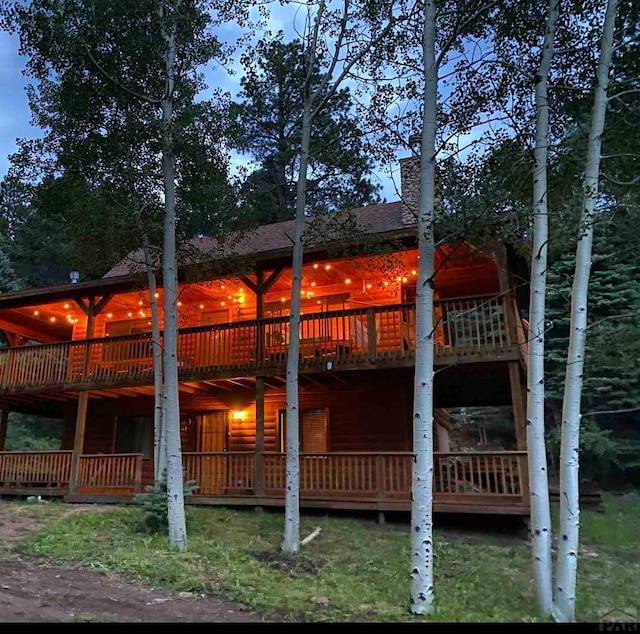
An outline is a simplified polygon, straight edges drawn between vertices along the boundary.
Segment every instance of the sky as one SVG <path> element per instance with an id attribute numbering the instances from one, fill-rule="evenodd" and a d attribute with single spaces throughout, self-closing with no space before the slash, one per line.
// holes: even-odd
<path id="1" fill-rule="evenodd" d="M 17 150 L 16 138 L 37 138 L 39 130 L 30 125 L 30 114 L 25 89 L 29 81 L 22 73 L 24 66 L 24 60 L 18 53 L 19 43 L 18 36 L 0 31 L 0 116 L 0 181 L 5 175 L 9 167 L 9 156 Z M 231 75 L 221 70 L 205 73 L 209 84 L 227 90 L 235 97 L 239 89 L 241 70 L 240 63 L 236 60 L 234 69 L 236 73 Z M 280 7 L 280 13 L 272 14 L 267 27 L 273 34 L 281 29 L 288 31 L 287 26 L 293 24 L 295 17 L 291 10 L 286 14 L 287 7 Z M 381 169 L 374 174 L 374 178 L 382 187 L 381 196 L 388 201 L 397 200 L 396 187 L 391 177 Z M 250 156 L 233 153 L 231 159 L 232 167 L 249 164 Z M 234 37 L 234 27 L 229 27 L 229 33 L 221 32 L 221 37 Z"/>

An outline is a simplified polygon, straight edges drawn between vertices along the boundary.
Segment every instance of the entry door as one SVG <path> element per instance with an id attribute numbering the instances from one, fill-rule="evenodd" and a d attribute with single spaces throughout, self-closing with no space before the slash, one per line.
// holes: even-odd
<path id="1" fill-rule="evenodd" d="M 214 452 L 223 452 L 227 450 L 228 416 L 228 410 L 220 410 L 200 414 L 196 416 L 198 433 L 198 451 L 203 453 Z M 200 459 L 199 480 L 195 483 L 200 487 L 198 492 L 203 495 L 218 495 L 223 493 L 226 486 L 226 455 L 202 455 Z"/>

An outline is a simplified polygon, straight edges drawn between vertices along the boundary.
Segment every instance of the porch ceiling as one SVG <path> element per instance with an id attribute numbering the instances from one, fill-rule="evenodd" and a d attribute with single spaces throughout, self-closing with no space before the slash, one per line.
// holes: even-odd
<path id="1" fill-rule="evenodd" d="M 332 296 L 342 296 L 351 307 L 392 304 L 403 301 L 402 286 L 415 286 L 418 263 L 418 250 L 412 249 L 391 254 L 310 262 L 304 266 L 302 284 L 303 312 L 310 313 L 327 308 L 320 299 Z M 178 302 L 180 327 L 185 327 L 254 319 L 256 315 L 256 297 L 246 279 L 255 284 L 255 275 L 244 279 L 232 278 L 185 284 L 180 285 Z M 81 307 L 72 297 L 75 285 L 69 285 L 69 298 L 48 303 L 10 308 L 0 311 L 0 329 L 21 335 L 23 342 L 29 339 L 44 342 L 84 338 L 87 318 Z M 437 297 L 451 297 L 499 292 L 498 268 L 493 260 L 473 247 L 463 244 L 455 247 L 442 246 L 437 249 L 435 290 Z M 95 336 L 103 336 L 105 322 L 150 319 L 149 295 L 145 288 L 110 295 L 98 319 L 104 325 L 95 332 Z M 265 294 L 263 303 L 275 305 L 290 301 L 291 270 L 285 268 Z M 161 287 L 156 294 L 160 307 L 163 300 Z M 266 280 L 274 269 L 265 271 Z"/>

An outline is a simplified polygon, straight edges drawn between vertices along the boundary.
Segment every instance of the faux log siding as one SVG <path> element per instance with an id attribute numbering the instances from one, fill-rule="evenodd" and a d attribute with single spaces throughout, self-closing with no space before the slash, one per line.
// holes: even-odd
<path id="1" fill-rule="evenodd" d="M 411 400 L 406 386 L 399 384 L 390 386 L 378 386 L 367 388 L 336 390 L 311 393 L 300 392 L 300 409 L 329 408 L 328 435 L 329 433 L 328 451 L 411 451 Z M 242 421 L 229 420 L 229 451 L 254 451 L 255 445 L 254 402 L 246 406 L 247 418 Z M 267 451 L 277 450 L 277 430 L 278 411 L 286 409 L 286 399 L 283 393 L 265 395 L 265 447 Z"/>
<path id="2" fill-rule="evenodd" d="M 368 373 L 368 379 L 352 376 L 353 384 L 334 388 L 300 392 L 300 409 L 329 408 L 328 451 L 411 451 L 411 389 L 407 377 L 378 376 L 374 373 Z M 219 396 L 181 393 L 181 410 L 186 420 L 190 414 L 218 410 L 229 410 L 228 451 L 255 451 L 255 404 L 253 390 L 239 389 Z M 144 396 L 133 398 L 107 399 L 90 399 L 85 435 L 85 453 L 110 453 L 114 452 L 115 422 L 118 416 L 153 416 L 153 398 Z M 265 450 L 278 451 L 278 411 L 286 408 L 286 395 L 282 392 L 268 392 L 265 397 Z M 72 449 L 75 424 L 75 405 L 71 405 L 66 412 L 61 449 Z M 195 423 L 184 420 L 182 427 L 182 439 L 183 451 L 198 451 Z M 245 420 L 233 420 L 233 410 L 245 411 Z M 151 467 L 145 465 L 145 474 Z"/>

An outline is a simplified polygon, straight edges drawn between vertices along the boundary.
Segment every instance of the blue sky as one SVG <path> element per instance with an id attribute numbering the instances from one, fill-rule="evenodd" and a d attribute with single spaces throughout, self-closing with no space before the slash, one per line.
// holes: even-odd
<path id="1" fill-rule="evenodd" d="M 0 31 L 0 96 L 0 180 L 4 177 L 9 167 L 9 157 L 17 149 L 16 138 L 35 138 L 40 131 L 30 125 L 30 114 L 25 89 L 29 81 L 22 73 L 24 66 L 24 61 L 18 53 L 19 44 L 17 36 Z M 236 74 L 230 75 L 222 70 L 206 72 L 209 84 L 228 90 L 234 97 L 238 92 L 241 73 L 241 68 L 238 62 L 234 69 Z M 373 176 L 383 187 L 381 195 L 389 201 L 398 199 L 395 187 L 389 175 L 380 171 Z M 272 15 L 268 26 L 273 34 L 292 22 L 293 15 L 287 16 L 285 7 L 280 7 L 280 14 Z M 232 154 L 232 166 L 249 162 L 248 156 Z M 236 29 L 229 27 L 228 37 L 234 37 Z"/>
<path id="2" fill-rule="evenodd" d="M 18 54 L 18 37 L 4 32 L 0 31 L 0 85 L 2 89 L 0 93 L 0 177 L 4 177 L 9 166 L 8 158 L 16 149 L 16 137 L 33 137 L 37 135 L 37 131 L 30 126 L 30 115 L 25 90 L 28 80 L 21 74 L 25 64 Z"/>

